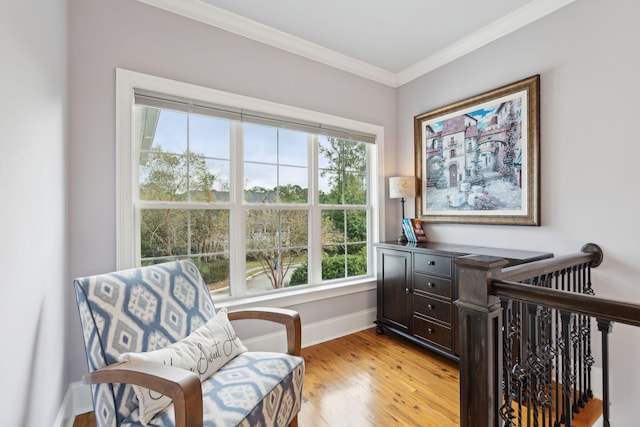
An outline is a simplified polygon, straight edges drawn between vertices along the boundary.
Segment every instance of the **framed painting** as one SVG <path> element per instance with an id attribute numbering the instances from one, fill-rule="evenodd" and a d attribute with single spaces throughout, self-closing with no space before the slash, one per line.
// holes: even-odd
<path id="1" fill-rule="evenodd" d="M 414 117 L 416 175 L 419 179 L 420 189 L 416 198 L 416 214 L 426 222 L 471 223 L 513 225 L 540 225 L 539 196 L 539 74 L 525 79 Z"/>

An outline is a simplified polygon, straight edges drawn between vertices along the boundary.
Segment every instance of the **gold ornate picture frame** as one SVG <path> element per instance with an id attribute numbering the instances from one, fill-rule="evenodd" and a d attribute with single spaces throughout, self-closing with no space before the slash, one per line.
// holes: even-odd
<path id="1" fill-rule="evenodd" d="M 414 117 L 416 175 L 419 179 L 420 189 L 416 198 L 416 212 L 418 217 L 428 222 L 518 225 L 540 225 L 539 188 L 539 93 L 540 75 L 535 75 L 522 80 Z"/>

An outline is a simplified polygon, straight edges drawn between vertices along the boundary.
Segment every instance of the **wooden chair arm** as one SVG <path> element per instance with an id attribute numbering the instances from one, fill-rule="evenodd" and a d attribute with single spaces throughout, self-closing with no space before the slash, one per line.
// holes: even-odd
<path id="1" fill-rule="evenodd" d="M 299 356 L 301 355 L 301 323 L 299 315 L 296 311 L 287 309 L 262 307 L 258 308 L 253 308 L 245 310 L 241 310 L 227 313 L 229 320 L 256 319 L 269 321 L 279 323 L 284 325 L 286 329 L 288 354 Z"/>
<path id="2" fill-rule="evenodd" d="M 203 427 L 203 408 L 201 383 L 197 375 L 187 370 L 171 366 L 163 365 L 156 363 L 139 362 L 126 362 L 113 364 L 95 371 L 84 377 L 84 382 L 89 384 L 110 383 L 135 384 L 161 393 L 171 398 L 174 404 L 175 420 L 175 427 Z"/>

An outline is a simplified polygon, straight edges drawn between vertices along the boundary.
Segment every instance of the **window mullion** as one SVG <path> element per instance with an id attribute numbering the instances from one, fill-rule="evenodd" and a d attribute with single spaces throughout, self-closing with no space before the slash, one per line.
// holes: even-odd
<path id="1" fill-rule="evenodd" d="M 320 283 L 322 279 L 322 217 L 319 199 L 319 184 L 318 135 L 308 134 L 309 151 L 309 162 L 310 166 L 308 174 L 309 184 L 309 201 L 310 205 L 309 214 L 309 236 L 308 273 L 310 283 L 315 284 Z"/>
<path id="2" fill-rule="evenodd" d="M 231 178 L 230 215 L 229 221 L 230 257 L 230 296 L 234 298 L 238 298 L 246 295 L 246 261 L 245 252 L 246 241 L 245 210 L 243 193 L 244 171 L 244 137 L 243 126 L 241 122 L 233 122 L 231 129 L 231 161 L 230 170 Z"/>

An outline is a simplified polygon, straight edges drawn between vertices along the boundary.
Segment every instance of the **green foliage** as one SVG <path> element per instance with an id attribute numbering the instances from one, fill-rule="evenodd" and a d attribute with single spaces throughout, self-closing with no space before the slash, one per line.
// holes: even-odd
<path id="1" fill-rule="evenodd" d="M 175 201 L 198 201 L 215 202 L 213 187 L 218 178 L 209 171 L 204 157 L 200 154 L 186 151 L 181 155 L 164 152 L 161 147 L 154 147 L 151 151 L 141 154 L 140 171 L 140 198 L 144 200 Z"/>
<path id="2" fill-rule="evenodd" d="M 322 204 L 366 204 L 366 144 L 361 142 L 332 138 L 328 138 L 327 143 L 319 145 L 319 154 L 329 162 L 329 167 L 320 171 L 320 176 L 328 179 L 331 189 L 328 193 L 320 191 L 319 197 Z"/>
<path id="3" fill-rule="evenodd" d="M 319 155 L 323 156 L 325 167 L 319 172 L 329 185 L 329 190 L 319 192 L 321 204 L 362 206 L 362 209 L 323 209 L 321 239 L 326 246 L 322 264 L 322 278 L 331 279 L 367 274 L 366 245 L 345 246 L 357 242 L 367 242 L 367 212 L 364 206 L 367 201 L 366 176 L 367 172 L 367 149 L 364 143 L 334 138 L 328 138 L 319 148 Z M 229 211 L 225 209 L 185 209 L 168 207 L 160 209 L 143 209 L 140 214 L 141 257 L 145 263 L 180 257 L 193 257 L 206 282 L 229 285 L 229 258 L 210 254 L 228 253 L 229 243 Z M 308 210 L 251 209 L 247 211 L 246 232 L 247 261 L 259 261 L 275 289 L 281 286 L 289 268 L 294 268 L 289 287 L 308 283 L 307 243 L 308 239 Z M 141 200 L 179 202 L 215 202 L 218 177 L 210 172 L 206 159 L 200 154 L 186 151 L 180 154 L 166 152 L 158 146 L 144 150 L 140 156 L 139 179 L 139 192 Z M 308 189 L 299 185 L 287 184 L 272 189 L 256 187 L 245 191 L 245 199 L 252 203 L 269 203 L 304 204 L 309 202 Z M 357 248 L 354 253 L 344 253 L 349 248 Z"/>
<path id="4" fill-rule="evenodd" d="M 229 276 L 229 261 L 227 258 L 213 257 L 208 257 L 204 258 L 198 258 L 192 259 L 200 271 L 204 279 L 207 284 L 215 283 L 228 280 Z"/>
<path id="5" fill-rule="evenodd" d="M 362 244 L 362 247 L 358 249 L 353 253 L 337 253 L 333 255 L 329 255 L 327 252 L 323 253 L 322 264 L 322 279 L 327 280 L 356 276 L 366 274 L 367 268 L 366 246 Z M 347 267 L 345 271 L 345 259 Z"/>
<path id="6" fill-rule="evenodd" d="M 279 196 L 280 202 L 285 203 L 289 203 L 293 204 L 300 203 L 307 203 L 308 195 L 308 190 L 297 185 L 287 184 L 278 188 L 279 192 Z"/>
<path id="7" fill-rule="evenodd" d="M 302 265 L 294 270 L 291 276 L 289 286 L 293 286 L 300 285 L 308 283 L 308 263 L 304 262 Z"/>

